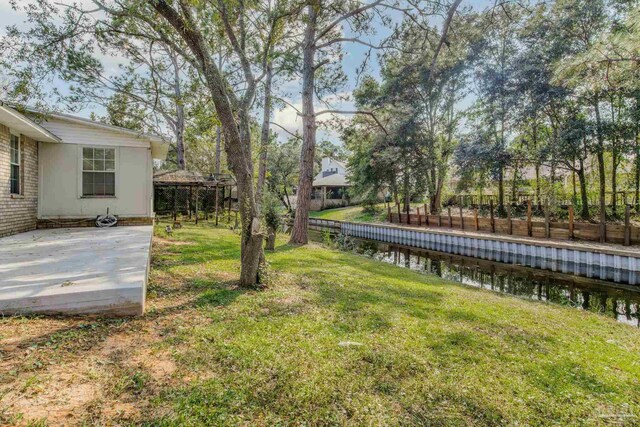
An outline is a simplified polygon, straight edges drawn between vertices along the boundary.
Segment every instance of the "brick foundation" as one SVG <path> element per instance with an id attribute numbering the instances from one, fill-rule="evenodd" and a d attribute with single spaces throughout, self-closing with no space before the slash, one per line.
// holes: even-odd
<path id="1" fill-rule="evenodd" d="M 65 228 L 84 227 L 95 227 L 95 217 L 93 218 L 75 218 L 53 219 L 37 219 L 37 228 L 40 229 Z M 153 218 L 149 217 L 117 217 L 118 221 L 116 226 L 132 226 L 153 225 Z"/>

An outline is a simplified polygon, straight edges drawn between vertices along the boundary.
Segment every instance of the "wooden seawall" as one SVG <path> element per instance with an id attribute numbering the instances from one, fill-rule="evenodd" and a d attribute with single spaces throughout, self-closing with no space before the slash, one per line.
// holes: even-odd
<path id="1" fill-rule="evenodd" d="M 460 231 L 404 227 L 382 224 L 354 223 L 310 218 L 310 229 L 320 231 L 330 231 L 357 238 L 366 239 L 489 260 L 520 265 L 633 285 L 640 285 L 640 250 L 636 247 L 626 247 L 570 241 L 556 241 L 552 240 L 490 235 Z"/>

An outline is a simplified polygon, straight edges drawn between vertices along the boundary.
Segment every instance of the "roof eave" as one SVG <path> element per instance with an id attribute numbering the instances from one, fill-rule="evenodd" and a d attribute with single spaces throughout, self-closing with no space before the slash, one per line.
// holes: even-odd
<path id="1" fill-rule="evenodd" d="M 5 123 L 9 128 L 18 130 L 21 133 L 37 141 L 57 143 L 63 142 L 60 138 L 28 118 L 14 109 L 1 103 L 0 104 L 0 121 L 5 117 Z"/>

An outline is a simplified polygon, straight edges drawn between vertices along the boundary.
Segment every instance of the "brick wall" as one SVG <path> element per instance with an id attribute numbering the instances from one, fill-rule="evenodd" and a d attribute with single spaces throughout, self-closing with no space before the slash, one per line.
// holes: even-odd
<path id="1" fill-rule="evenodd" d="M 21 195 L 10 195 L 10 132 L 8 127 L 0 124 L 0 237 L 36 229 L 37 219 L 38 181 L 38 147 L 37 142 L 23 135 L 21 137 Z"/>

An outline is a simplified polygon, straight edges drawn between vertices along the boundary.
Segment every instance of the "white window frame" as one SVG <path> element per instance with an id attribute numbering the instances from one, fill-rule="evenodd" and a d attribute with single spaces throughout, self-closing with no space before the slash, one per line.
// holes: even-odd
<path id="1" fill-rule="evenodd" d="M 22 171 L 22 141 L 19 134 L 11 131 L 10 133 L 9 154 L 10 173 L 9 176 L 9 191 L 12 196 L 18 196 L 23 194 Z M 11 172 L 12 166 L 18 166 L 18 192 L 14 193 L 11 188 Z M 12 155 L 11 140 L 14 136 L 17 140 L 18 144 L 17 150 L 18 154 L 18 163 L 14 163 L 12 160 Z"/>
<path id="2" fill-rule="evenodd" d="M 117 198 L 118 192 L 118 179 L 119 175 L 118 171 L 119 159 L 119 147 L 115 146 L 93 145 L 79 145 L 78 162 L 79 166 L 78 189 L 78 197 L 86 199 L 102 199 Z M 104 173 L 114 173 L 114 195 L 84 195 L 84 173 L 87 172 L 102 172 L 101 171 L 87 170 L 84 169 L 84 148 L 112 150 L 114 151 L 114 171 L 102 171 Z"/>

